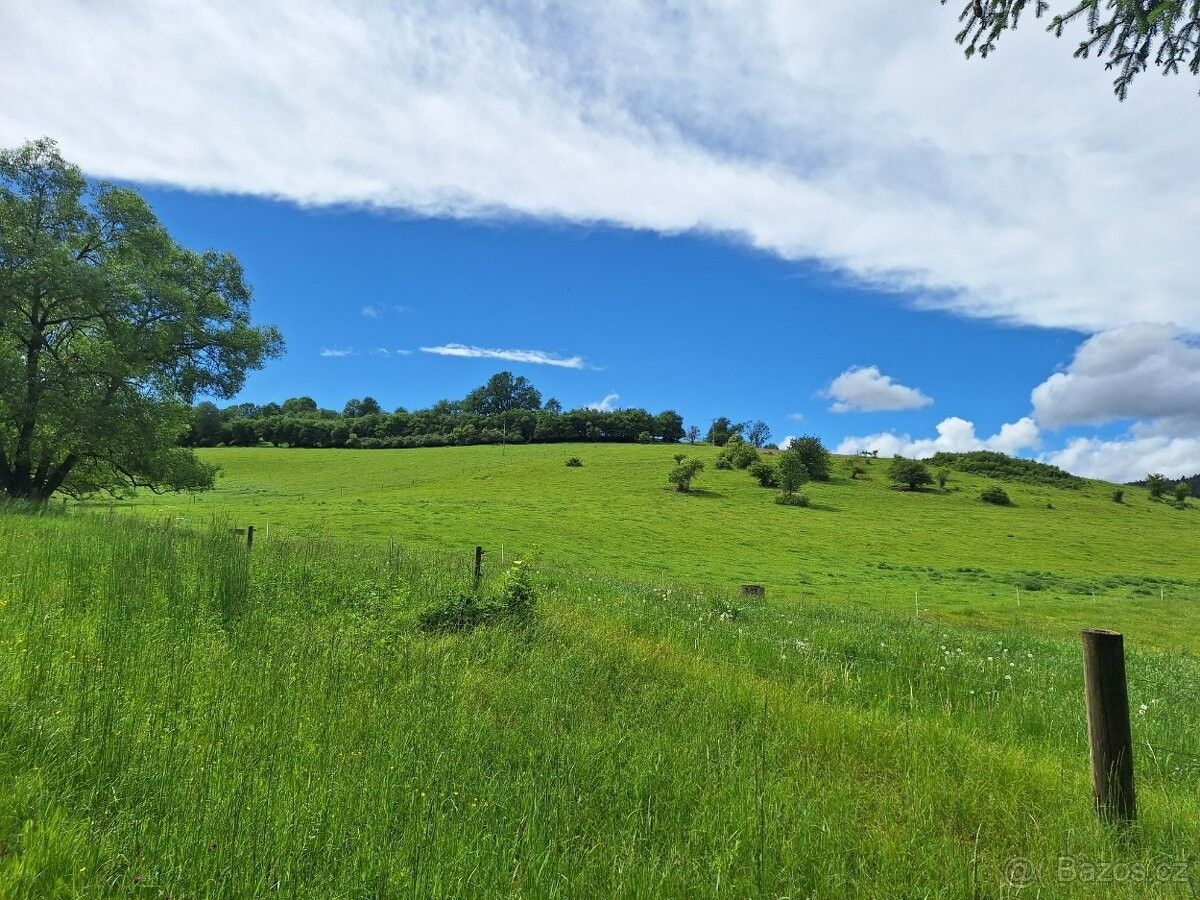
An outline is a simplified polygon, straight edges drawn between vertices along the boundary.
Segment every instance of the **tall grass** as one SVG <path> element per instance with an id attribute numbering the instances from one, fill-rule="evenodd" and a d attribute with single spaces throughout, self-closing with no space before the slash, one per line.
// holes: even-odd
<path id="1" fill-rule="evenodd" d="M 1136 829 L 1119 835 L 1097 824 L 1090 807 L 1079 654 L 1074 642 L 910 621 L 866 610 L 742 601 L 714 593 L 543 568 L 534 572 L 538 616 L 532 627 L 490 626 L 438 637 L 416 627 L 421 609 L 471 589 L 471 558 L 324 542 L 263 542 L 251 553 L 224 529 L 194 533 L 108 516 L 29 515 L 0 513 L 0 897 L 72 897 L 744 896 L 993 897 L 1017 895 L 1004 874 L 1010 857 L 1029 858 L 1039 874 L 1024 896 L 1192 896 L 1188 883 L 1059 881 L 1057 861 L 1159 863 L 1181 860 L 1188 874 L 1200 840 L 1200 711 L 1194 689 L 1200 669 L 1195 657 L 1129 648 L 1141 818 Z M 502 573 L 490 565 L 483 590 L 493 591 Z"/>

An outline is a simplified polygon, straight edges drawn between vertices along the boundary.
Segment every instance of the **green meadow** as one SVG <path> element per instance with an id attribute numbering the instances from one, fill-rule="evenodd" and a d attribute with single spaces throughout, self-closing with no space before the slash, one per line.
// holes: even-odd
<path id="1" fill-rule="evenodd" d="M 1078 644 L 1015 626 L 971 628 L 844 604 L 779 597 L 743 602 L 724 591 L 625 580 L 610 572 L 531 567 L 534 616 L 451 634 L 421 630 L 421 611 L 472 591 L 470 565 L 459 551 L 434 554 L 385 543 L 273 536 L 250 551 L 229 532 L 98 513 L 0 513 L 0 898 L 779 897 L 1194 897 L 1200 829 L 1200 709 L 1195 690 L 1200 664 L 1193 655 L 1131 644 L 1129 674 L 1137 747 L 1139 820 L 1117 831 L 1092 814 Z M 480 591 L 500 593 L 513 577 L 491 566 Z"/>
<path id="2" fill-rule="evenodd" d="M 764 897 L 1193 897 L 1200 888 L 1200 728 L 1196 514 L 1129 489 L 1119 505 L 1105 483 L 1068 489 L 1006 483 L 1013 506 L 987 506 L 978 495 L 991 481 L 953 472 L 946 490 L 894 491 L 879 460 L 854 480 L 839 459 L 832 482 L 805 485 L 809 508 L 782 507 L 743 470 L 716 470 L 711 447 L 556 445 L 389 451 L 205 450 L 224 470 L 215 492 L 0 510 L 0 898 Z M 1139 817 L 1126 829 L 1099 822 L 1092 807 L 1078 630 L 1091 625 L 1126 632 Z M 671 490 L 664 477 L 680 448 L 709 462 L 690 496 Z M 480 586 L 472 578 L 474 544 L 487 547 Z M 766 598 L 742 597 L 741 583 L 766 584 Z M 257 526 L 253 549 L 231 527 Z"/>
<path id="3" fill-rule="evenodd" d="M 486 548 L 488 564 L 523 555 L 546 567 L 601 573 L 606 577 L 727 590 L 744 583 L 764 584 L 772 598 L 799 603 L 834 603 L 967 623 L 1018 627 L 1063 637 L 1097 624 L 1124 631 L 1133 642 L 1168 648 L 1200 650 L 1200 505 L 1179 510 L 1131 487 L 1120 505 L 1112 501 L 1113 485 L 1092 481 L 1078 491 L 1005 482 L 1013 507 L 988 506 L 977 495 L 991 480 L 953 472 L 946 491 L 907 492 L 891 489 L 883 459 L 865 465 L 867 476 L 851 480 L 841 459 L 835 461 L 833 482 L 805 484 L 810 508 L 782 507 L 744 471 L 715 469 L 713 447 L 577 444 L 390 450 L 211 449 L 198 452 L 223 468 L 215 491 L 198 495 L 145 495 L 117 506 L 199 527 L 214 521 L 256 525 L 260 542 L 286 538 L 332 538 L 378 548 L 394 543 L 407 548 L 455 552 L 467 559 L 476 543 Z M 707 465 L 691 495 L 673 492 L 665 479 L 673 454 L 683 451 L 703 458 Z M 579 456 L 582 468 L 564 466 L 569 456 Z"/>

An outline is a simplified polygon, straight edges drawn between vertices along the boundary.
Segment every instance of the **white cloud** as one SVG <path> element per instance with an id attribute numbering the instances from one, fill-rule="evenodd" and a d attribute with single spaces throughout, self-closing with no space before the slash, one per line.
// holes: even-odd
<path id="1" fill-rule="evenodd" d="M 358 355 L 358 351 L 351 348 L 323 348 L 320 352 L 320 356 L 327 358 L 343 358 Z"/>
<path id="2" fill-rule="evenodd" d="M 898 384 L 889 376 L 883 374 L 877 366 L 850 368 L 833 380 L 825 392 L 826 396 L 836 401 L 830 406 L 831 411 L 839 413 L 912 410 L 930 405 L 935 401 L 918 389 Z"/>
<path id="3" fill-rule="evenodd" d="M 386 348 L 381 347 L 377 347 L 371 351 L 372 355 L 384 357 L 390 356 L 390 351 Z"/>
<path id="4" fill-rule="evenodd" d="M 411 355 L 412 351 L 407 349 L 397 349 L 393 351 L 396 355 L 401 356 L 407 356 Z"/>
<path id="5" fill-rule="evenodd" d="M 607 412 L 611 411 L 615 408 L 615 404 L 619 401 L 620 395 L 616 393 L 608 393 L 599 401 L 587 405 L 587 408 L 593 410 Z"/>
<path id="6" fill-rule="evenodd" d="M 1 5 L 0 145 L 46 134 L 60 138 L 66 154 L 96 175 L 289 199 L 306 204 L 363 204 L 424 215 L 483 217 L 511 214 L 586 223 L 601 222 L 668 233 L 695 230 L 726 235 L 787 259 L 816 259 L 870 283 L 916 291 L 925 305 L 1034 324 L 1101 330 L 1138 320 L 1173 322 L 1200 331 L 1192 251 L 1200 237 L 1200 192 L 1179 188 L 1193 183 L 1200 126 L 1191 77 L 1140 78 L 1128 103 L 1116 104 L 1103 66 L 1071 59 L 1072 39 L 1053 40 L 1036 24 L 1008 36 L 993 59 L 967 62 L 954 42 L 955 9 L 933 2 L 909 4 L 897 18 L 894 0 L 860 0 L 851 16 L 840 5 L 740 0 L 714 4 L 662 4 L 645 1 L 547 6 L 536 0 L 485 5 L 461 0 L 417 0 L 402 4 L 203 0 L 185 4 L 71 0 L 11 0 Z"/>
<path id="7" fill-rule="evenodd" d="M 490 349 L 471 346 L 458 343 L 451 343 L 443 345 L 420 348 L 422 352 L 444 356 L 466 358 L 483 358 L 575 369 L 585 368 L 584 360 L 578 356 L 564 357 L 538 350 L 502 349 Z"/>
<path id="8" fill-rule="evenodd" d="M 799 412 L 795 412 L 787 415 L 787 418 L 792 421 L 799 422 L 804 420 L 804 414 Z"/>
<path id="9" fill-rule="evenodd" d="M 361 309 L 361 316 L 372 319 L 376 319 L 380 317 L 382 311 L 380 307 L 369 305 L 364 305 Z"/>
<path id="10" fill-rule="evenodd" d="M 1035 388 L 1032 394 L 1035 418 L 1050 429 L 1082 424 L 1095 425 L 1123 419 L 1155 420 L 1158 429 L 1189 435 L 1200 431 L 1200 348 L 1175 326 L 1139 323 L 1092 336 L 1079 347 L 1070 365 Z"/>
<path id="11" fill-rule="evenodd" d="M 959 417 L 948 417 L 936 425 L 937 436 L 933 438 L 913 438 L 906 434 L 898 436 L 894 431 L 859 437 L 848 437 L 839 444 L 835 452 L 842 454 L 853 454 L 863 450 L 878 450 L 881 456 L 899 455 L 912 458 L 927 458 L 938 452 L 965 452 L 979 450 L 991 450 L 1011 454 L 1038 446 L 1039 429 L 1032 419 L 1025 417 L 1013 423 L 1004 424 L 996 434 L 987 438 L 977 436 L 974 423 Z"/>
<path id="12" fill-rule="evenodd" d="M 1200 437 L 1173 436 L 1161 434 L 1140 434 L 1135 431 L 1119 439 L 1081 438 L 1070 440 L 1064 449 L 1042 455 L 1042 460 L 1083 476 L 1123 483 L 1139 480 L 1152 472 L 1161 472 L 1172 478 L 1181 478 L 1200 473 Z"/>

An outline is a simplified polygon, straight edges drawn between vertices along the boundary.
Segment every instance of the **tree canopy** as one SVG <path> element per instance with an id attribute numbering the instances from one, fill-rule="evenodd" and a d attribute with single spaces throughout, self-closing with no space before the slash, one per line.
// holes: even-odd
<path id="1" fill-rule="evenodd" d="M 684 438 L 683 418 L 672 409 L 653 414 L 641 408 L 606 410 L 583 408 L 565 411 L 555 398 L 540 405 L 540 394 L 526 378 L 500 371 L 461 400 L 441 400 L 426 409 L 397 409 L 389 414 L 374 398 L 350 399 L 341 410 L 321 409 L 311 397 L 302 396 L 260 406 L 244 402 L 221 409 L 208 400 L 197 404 L 191 414 L 191 427 L 180 440 L 186 446 L 207 447 L 219 445 L 254 446 L 263 443 L 294 447 L 383 449 L 455 445 L 589 441 L 629 442 L 648 439 L 666 443 L 676 443 Z"/>
<path id="2" fill-rule="evenodd" d="M 1078 58 L 1098 57 L 1106 59 L 1106 68 L 1117 71 L 1113 89 L 1120 100 L 1125 100 L 1131 82 L 1152 64 L 1166 73 L 1177 74 L 1183 65 L 1194 75 L 1200 73 L 1200 0 L 1012 0 L 967 0 L 958 19 L 964 26 L 955 37 L 969 58 L 975 55 L 986 57 L 994 51 L 1001 35 L 1017 27 L 1023 15 L 1031 10 L 1035 18 L 1048 18 L 1047 30 L 1061 37 L 1069 26 L 1079 23 L 1085 31 L 1073 54 Z"/>
<path id="3" fill-rule="evenodd" d="M 495 374 L 482 386 L 470 392 L 464 400 L 463 405 L 466 412 L 479 415 L 488 416 L 501 414 L 516 410 L 535 411 L 541 409 L 541 393 L 523 376 L 515 376 L 510 372 L 504 371 Z"/>
<path id="4" fill-rule="evenodd" d="M 43 502 L 58 491 L 78 496 L 99 491 L 201 489 L 212 486 L 214 471 L 177 443 L 193 417 L 190 405 L 198 393 L 226 399 L 241 389 L 246 373 L 281 351 L 282 341 L 274 327 L 255 327 L 250 320 L 251 291 L 235 256 L 211 251 L 196 253 L 177 244 L 135 190 L 88 182 L 80 170 L 63 159 L 54 141 L 41 140 L 0 152 L 0 486 L 9 497 Z"/>

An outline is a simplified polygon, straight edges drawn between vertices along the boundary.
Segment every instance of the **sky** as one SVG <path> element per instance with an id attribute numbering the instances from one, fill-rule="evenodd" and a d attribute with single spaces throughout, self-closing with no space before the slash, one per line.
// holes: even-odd
<path id="1" fill-rule="evenodd" d="M 1144 75 L 1118 104 L 1101 63 L 1071 59 L 1073 45 L 1028 22 L 988 60 L 966 61 L 954 43 L 955 5 L 858 0 L 850 4 L 735 2 L 560 4 L 543 0 L 255 3 L 8 0 L 0 9 L 0 147 L 48 135 L 90 175 L 137 186 L 180 242 L 236 253 L 255 289 L 255 317 L 282 328 L 288 355 L 249 377 L 241 399 L 261 402 L 308 394 L 331 408 L 368 393 L 390 408 L 458 397 L 503 367 L 523 375 L 567 406 L 674 408 L 703 429 L 714 416 L 766 420 L 776 439 L 816 432 L 833 448 L 923 455 L 943 450 L 1000 449 L 1110 480 L 1200 472 L 1200 307 L 1192 260 L 1200 229 L 1194 149 L 1200 142 L 1196 78 Z"/>

